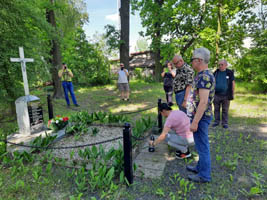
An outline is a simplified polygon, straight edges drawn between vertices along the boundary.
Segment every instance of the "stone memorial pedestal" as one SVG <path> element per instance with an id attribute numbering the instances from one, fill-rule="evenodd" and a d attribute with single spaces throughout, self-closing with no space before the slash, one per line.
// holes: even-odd
<path id="1" fill-rule="evenodd" d="M 43 118 L 43 114 L 42 107 L 40 103 L 40 99 L 38 97 L 31 95 L 27 95 L 19 98 L 15 101 L 16 107 L 17 120 L 19 128 L 19 133 L 24 136 L 33 134 L 34 133 L 42 131 L 44 129 Z"/>

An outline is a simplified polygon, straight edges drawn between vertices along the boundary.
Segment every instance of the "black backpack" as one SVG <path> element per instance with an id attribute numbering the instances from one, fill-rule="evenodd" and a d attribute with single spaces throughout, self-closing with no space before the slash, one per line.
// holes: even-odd
<path id="1" fill-rule="evenodd" d="M 166 72 L 164 76 L 164 86 L 169 87 L 171 87 L 173 84 L 173 78 L 171 73 L 167 72 Z"/>

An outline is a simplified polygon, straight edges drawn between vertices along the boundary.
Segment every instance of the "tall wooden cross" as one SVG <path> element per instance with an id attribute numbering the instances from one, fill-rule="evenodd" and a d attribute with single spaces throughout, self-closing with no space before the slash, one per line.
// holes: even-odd
<path id="1" fill-rule="evenodd" d="M 19 54 L 20 58 L 10 58 L 10 61 L 13 62 L 19 62 L 21 63 L 21 67 L 23 78 L 24 88 L 25 92 L 25 96 L 29 95 L 29 89 L 27 77 L 26 68 L 26 62 L 34 62 L 34 59 L 30 58 L 24 58 L 24 52 L 23 47 L 19 47 Z"/>

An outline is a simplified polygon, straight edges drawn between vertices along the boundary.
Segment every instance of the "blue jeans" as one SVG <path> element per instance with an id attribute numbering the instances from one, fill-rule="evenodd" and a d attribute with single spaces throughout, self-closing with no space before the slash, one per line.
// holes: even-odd
<path id="1" fill-rule="evenodd" d="M 207 181 L 211 181 L 211 167 L 210 150 L 208 134 L 208 128 L 210 123 L 212 119 L 212 117 L 208 117 L 204 116 L 199 122 L 197 131 L 193 133 L 195 144 L 196 149 L 199 155 L 199 160 L 197 164 L 196 168 L 198 172 L 198 176 L 202 178 Z"/>
<path id="2" fill-rule="evenodd" d="M 183 107 L 182 104 L 184 100 L 185 92 L 185 90 L 182 91 L 177 93 L 175 93 L 176 102 L 179 108 L 179 110 L 184 111 L 182 112 L 187 113 L 186 108 Z"/>
<path id="3" fill-rule="evenodd" d="M 73 87 L 72 82 L 68 81 L 63 81 L 62 84 L 64 91 L 65 99 L 67 103 L 67 105 L 70 105 L 70 103 L 68 95 L 68 91 L 70 92 L 72 99 L 72 100 L 75 106 L 76 104 L 77 106 L 77 102 L 75 96 Z"/>

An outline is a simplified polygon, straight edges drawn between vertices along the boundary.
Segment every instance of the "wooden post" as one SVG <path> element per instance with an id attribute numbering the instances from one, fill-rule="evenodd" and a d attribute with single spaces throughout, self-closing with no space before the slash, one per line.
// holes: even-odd
<path id="1" fill-rule="evenodd" d="M 161 105 L 161 99 L 158 99 L 158 125 L 159 133 L 163 132 L 162 131 L 162 116 L 160 112 L 160 109 L 159 109 Z"/>
<path id="2" fill-rule="evenodd" d="M 129 184 L 132 184 L 133 182 L 133 174 L 132 157 L 132 147 L 131 134 L 131 130 L 130 125 L 129 123 L 125 123 L 123 131 L 123 140 L 124 158 L 124 172 L 125 176 L 128 181 Z"/>
<path id="3" fill-rule="evenodd" d="M 53 107 L 51 99 L 51 95 L 49 94 L 48 93 L 47 98 L 48 108 L 49 120 L 53 118 Z"/>

